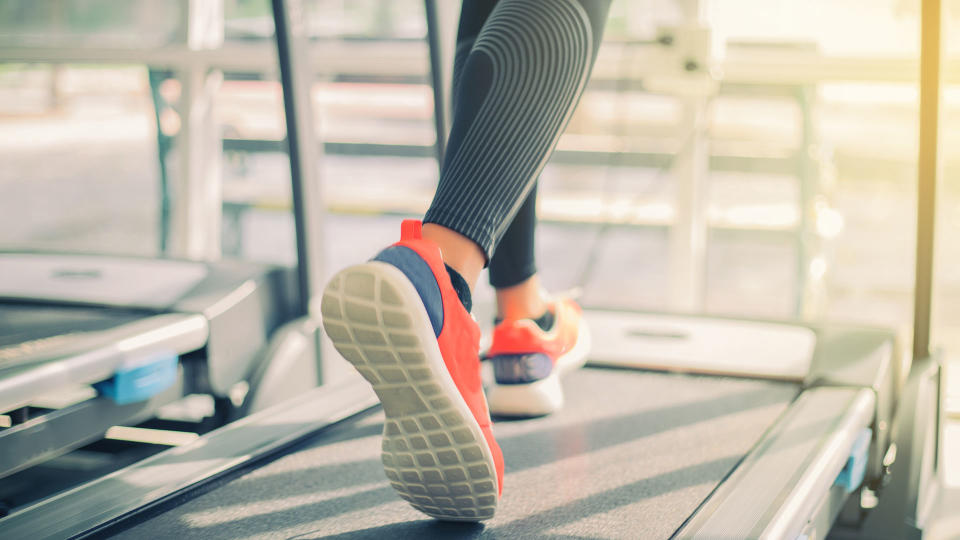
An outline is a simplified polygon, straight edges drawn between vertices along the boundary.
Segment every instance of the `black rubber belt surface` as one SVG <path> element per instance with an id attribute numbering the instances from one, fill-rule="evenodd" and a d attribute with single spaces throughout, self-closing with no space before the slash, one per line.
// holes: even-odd
<path id="1" fill-rule="evenodd" d="M 545 418 L 496 422 L 494 430 L 505 454 L 507 472 L 502 500 L 495 518 L 481 525 L 440 523 L 420 514 L 394 495 L 378 463 L 382 414 L 378 412 L 335 427 L 299 449 L 119 534 L 122 538 L 409 538 L 442 537 L 470 538 L 519 537 L 663 538 L 670 536 L 729 472 L 798 393 L 795 385 L 763 381 L 614 370 L 584 369 L 565 379 L 567 406 L 562 412 Z"/>

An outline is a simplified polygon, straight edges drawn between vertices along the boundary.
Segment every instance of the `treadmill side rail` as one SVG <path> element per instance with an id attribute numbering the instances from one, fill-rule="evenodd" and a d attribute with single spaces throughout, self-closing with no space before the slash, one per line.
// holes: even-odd
<path id="1" fill-rule="evenodd" d="M 291 294 L 293 274 L 289 269 L 223 262 L 210 266 L 210 278 L 173 306 L 175 311 L 202 314 L 206 319 L 210 334 L 205 345 L 207 378 L 212 393 L 219 396 L 227 396 L 232 386 L 246 377 L 256 367 L 255 363 L 277 328 L 293 318 Z"/>
<path id="2" fill-rule="evenodd" d="M 782 417 L 758 443 L 756 447 L 674 536 L 681 539 L 749 538 L 794 539 L 804 531 L 809 521 L 818 519 L 817 513 L 826 510 L 834 514 L 825 520 L 831 522 L 840 508 L 840 504 L 822 505 L 823 499 L 830 497 L 835 483 L 863 429 L 871 425 L 875 408 L 875 393 L 866 389 L 821 387 L 804 391 Z"/>
<path id="3" fill-rule="evenodd" d="M 883 459 L 892 442 L 891 433 L 900 387 L 900 371 L 896 351 L 896 339 L 894 333 L 887 330 L 839 326 L 817 327 L 818 344 L 810 372 L 805 381 L 805 386 L 855 387 L 871 389 L 876 395 L 875 418 L 867 466 L 865 473 L 867 485 L 875 488 L 882 482 L 885 474 Z"/>
<path id="4" fill-rule="evenodd" d="M 118 327 L 104 333 L 109 340 L 99 346 L 65 358 L 55 358 L 26 366 L 19 366 L 0 371 L 0 411 L 6 411 L 28 404 L 39 395 L 56 391 L 65 386 L 100 382 L 111 377 L 129 360 L 159 353 L 181 355 L 200 349 L 206 344 L 208 336 L 207 321 L 201 315 L 179 314 L 163 314 L 153 316 Z"/>
<path id="5" fill-rule="evenodd" d="M 941 454 L 943 429 L 942 386 L 942 369 L 940 355 L 934 355 L 914 360 L 898 408 L 893 430 L 896 444 L 895 460 L 890 465 L 889 483 L 878 489 L 879 503 L 865 514 L 856 513 L 854 518 L 838 524 L 831 533 L 831 538 L 847 540 L 893 540 L 926 538 L 927 531 L 935 522 L 935 511 L 943 485 Z M 934 538 L 954 538 L 950 534 Z M 951 517 L 956 514 L 956 509 L 952 509 Z"/>
<path id="6" fill-rule="evenodd" d="M 294 443 L 328 426 L 375 406 L 377 399 L 367 383 L 358 377 L 351 382 L 333 386 L 318 387 L 308 393 L 237 421 L 210 433 L 188 445 L 172 448 L 109 475 L 46 499 L 0 520 L 0 538 L 65 538 L 94 533 L 138 512 L 146 510 L 190 488 L 244 466 L 278 449 Z"/>
<path id="7" fill-rule="evenodd" d="M 135 424 L 153 416 L 158 408 L 182 396 L 184 383 L 182 370 L 175 368 L 173 384 L 148 399 L 119 405 L 107 397 L 97 397 L 49 413 L 0 431 L 0 479 L 102 438 L 104 433 L 114 425 Z M 0 537 L 5 537 L 2 524 L 0 520 Z"/>

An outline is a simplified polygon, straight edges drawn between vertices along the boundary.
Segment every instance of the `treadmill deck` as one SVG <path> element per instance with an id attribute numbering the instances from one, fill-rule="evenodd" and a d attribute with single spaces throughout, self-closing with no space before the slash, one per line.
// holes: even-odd
<path id="1" fill-rule="evenodd" d="M 440 523 L 418 512 L 396 496 L 384 476 L 379 460 L 383 415 L 379 410 L 331 427 L 262 467 L 222 481 L 217 487 L 121 532 L 118 537 L 243 538 L 337 537 L 350 538 L 417 538 L 443 536 L 480 538 L 511 537 L 667 538 L 674 533 L 736 465 L 799 392 L 798 385 L 780 382 L 590 368 L 569 375 L 564 381 L 568 405 L 558 414 L 536 419 L 495 421 L 494 431 L 506 458 L 504 492 L 495 517 L 481 525 Z"/>

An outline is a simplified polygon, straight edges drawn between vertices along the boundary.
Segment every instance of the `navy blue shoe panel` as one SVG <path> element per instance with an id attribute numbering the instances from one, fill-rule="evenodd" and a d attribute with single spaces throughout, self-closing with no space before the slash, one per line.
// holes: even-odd
<path id="1" fill-rule="evenodd" d="M 541 353 L 533 353 L 532 354 L 500 355 L 492 357 L 489 359 L 493 364 L 496 383 L 501 385 L 516 384 L 529 384 L 543 379 L 550 375 L 554 364 L 548 355 Z"/>
<path id="2" fill-rule="evenodd" d="M 373 260 L 390 264 L 402 271 L 415 287 L 426 309 L 436 336 L 440 335 L 443 325 L 443 306 L 440 288 L 433 273 L 428 264 L 420 255 L 410 248 L 402 246 L 391 246 L 379 253 Z"/>

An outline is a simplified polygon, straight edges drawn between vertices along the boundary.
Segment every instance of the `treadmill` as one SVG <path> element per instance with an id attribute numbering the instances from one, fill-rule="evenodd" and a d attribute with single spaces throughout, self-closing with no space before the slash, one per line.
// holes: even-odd
<path id="1" fill-rule="evenodd" d="M 506 457 L 505 492 L 496 517 L 482 524 L 444 523 L 421 514 L 395 495 L 379 463 L 383 415 L 368 384 L 358 377 L 342 380 L 228 425 L 195 442 L 158 455 L 0 520 L 0 530 L 9 538 L 54 538 L 87 536 L 217 538 L 258 537 L 422 538 L 427 537 L 732 538 L 824 538 L 833 527 L 860 533 L 870 517 L 861 502 L 863 493 L 876 493 L 886 499 L 891 467 L 907 457 L 891 462 L 891 447 L 910 452 L 909 429 L 894 442 L 897 349 L 892 333 L 868 328 L 822 328 L 769 322 L 668 315 L 629 314 L 593 309 L 586 313 L 593 326 L 614 320 L 644 332 L 641 340 L 673 339 L 669 350 L 681 357 L 719 326 L 768 335 L 772 344 L 776 333 L 809 336 L 809 369 L 801 380 L 698 374 L 610 367 L 618 358 L 593 357 L 607 366 L 591 366 L 565 377 L 566 407 L 552 416 L 522 420 L 497 419 L 493 429 Z M 650 318 L 667 320 L 674 338 L 652 335 Z M 768 349 L 767 359 L 776 362 L 776 349 Z M 925 371 L 929 383 L 936 370 Z"/>
<path id="2" fill-rule="evenodd" d="M 34 251 L 0 251 L 0 517 L 115 466 L 95 466 L 68 453 L 97 446 L 93 453 L 112 454 L 115 463 L 125 463 L 156 452 L 158 448 L 112 448 L 108 431 L 115 426 L 201 434 L 315 388 L 322 382 L 318 320 L 310 316 L 310 289 L 321 264 L 315 236 L 318 221 L 303 216 L 319 202 L 303 198 L 317 195 L 295 182 L 297 265 L 290 267 L 235 260 L 207 261 Z M 184 404 L 195 394 L 211 397 L 212 411 Z M 78 464 L 81 472 L 55 467 L 58 458 Z"/>
<path id="3" fill-rule="evenodd" d="M 253 373 L 269 360 L 265 352 L 279 328 L 296 319 L 298 298 L 292 269 L 239 262 L 207 263 L 127 257 L 5 252 L 0 254 L 0 326 L 0 411 L 13 420 L 0 433 L 0 478 L 101 437 L 109 426 L 134 423 L 150 418 L 159 407 L 189 394 L 209 394 L 225 399 L 240 381 L 259 392 Z M 42 407 L 67 390 L 87 385 L 96 388 L 96 396 L 61 406 Z"/>
<path id="4" fill-rule="evenodd" d="M 589 366 L 564 378 L 567 406 L 552 416 L 523 420 L 497 419 L 493 429 L 506 457 L 505 492 L 496 517 L 481 524 L 440 522 L 419 513 L 394 494 L 378 463 L 383 417 L 371 388 L 357 375 L 347 376 L 225 426 L 193 442 L 159 454 L 0 519 L 0 536 L 6 538 L 141 537 L 224 538 L 250 537 L 341 538 L 506 537 L 739 539 L 744 538 L 921 538 L 937 480 L 940 421 L 940 363 L 928 350 L 929 318 L 919 317 L 912 361 L 905 362 L 894 333 L 884 329 L 682 315 L 621 312 L 590 306 L 585 312 L 596 339 Z M 306 167 L 295 142 L 304 138 L 302 76 L 297 64 L 303 40 L 292 0 L 273 0 L 295 184 Z M 930 258 L 918 256 L 918 311 L 929 310 Z M 921 220 L 932 215 L 932 192 L 920 194 Z M 921 175 L 921 188 L 926 189 L 936 176 Z M 918 233 L 932 235 L 932 220 Z"/>

